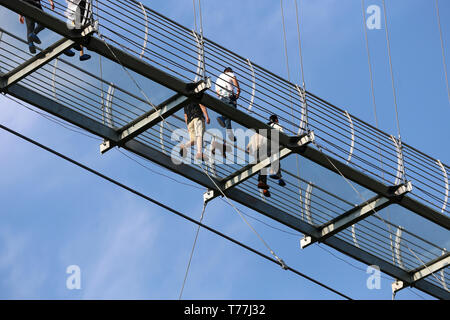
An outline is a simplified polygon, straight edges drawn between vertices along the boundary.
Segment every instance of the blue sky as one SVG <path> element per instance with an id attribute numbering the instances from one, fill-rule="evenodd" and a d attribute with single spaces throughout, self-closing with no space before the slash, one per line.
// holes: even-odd
<path id="1" fill-rule="evenodd" d="M 0 132 L 0 142 L 2 146 L 0 196 L 0 299 L 178 299 L 195 232 L 195 226 L 66 162 L 4 132 Z M 404 141 L 445 163 L 450 163 L 449 132 L 450 107 L 445 84 L 434 0 L 399 0 L 387 2 L 401 132 Z M 362 23 L 361 1 L 357 0 L 301 0 L 303 49 L 306 84 L 310 91 L 372 124 L 374 120 Z M 206 231 L 201 230 L 183 297 L 187 299 L 337 299 L 336 295 L 288 272 Z M 195 218 L 200 218 L 203 190 L 182 185 L 148 171 L 114 150 L 100 156 L 98 149 L 100 141 L 72 132 L 1 96 L 0 122 L 133 187 Z M 279 1 L 233 0 L 228 1 L 202 0 L 205 36 L 286 78 L 286 71 Z M 315 245 L 303 250 L 299 249 L 300 237 L 277 231 L 249 218 L 256 229 L 287 264 L 356 299 L 390 299 L 392 278 L 384 275 L 380 290 L 367 290 L 365 266 L 330 249 L 335 256 Z M 383 29 L 368 31 L 373 64 L 380 129 L 396 135 L 397 131 L 383 24 Z M 204 222 L 264 252 L 265 248 L 239 216 L 225 203 L 217 199 L 207 207 Z M 192 0 L 144 1 L 145 5 L 188 27 L 193 28 Z M 301 84 L 294 1 L 284 1 L 292 82 Z M 446 54 L 450 53 L 450 2 L 441 0 L 440 7 Z M 81 267 L 82 290 L 67 290 L 65 270 L 70 264 Z M 1 25 L 21 35 L 25 33 L 16 15 L 0 8 Z M 286 228 L 238 205 L 242 211 L 279 228 Z M 397 299 L 421 299 L 410 289 L 398 293 Z M 147 166 L 184 182 L 189 182 L 148 162 Z M 366 5 L 381 5 L 381 1 L 366 0 Z M 47 31 L 43 31 L 45 41 L 55 38 Z M 422 298 L 431 298 L 425 294 L 417 292 Z"/>

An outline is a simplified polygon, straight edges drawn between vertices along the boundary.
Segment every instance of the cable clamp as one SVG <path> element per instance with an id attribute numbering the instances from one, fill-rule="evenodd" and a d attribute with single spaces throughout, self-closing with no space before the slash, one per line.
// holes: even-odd
<path id="1" fill-rule="evenodd" d="M 288 268 L 284 261 L 280 258 L 272 251 L 270 251 L 271 253 L 275 258 L 278 262 L 282 268 L 283 270 L 287 270 Z"/>

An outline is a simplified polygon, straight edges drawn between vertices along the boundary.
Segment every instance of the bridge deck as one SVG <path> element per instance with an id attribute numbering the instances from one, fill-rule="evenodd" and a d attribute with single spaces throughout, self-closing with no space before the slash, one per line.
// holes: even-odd
<path id="1" fill-rule="evenodd" d="M 436 297 L 450 298 L 446 284 L 448 259 L 444 247 L 448 237 L 449 222 L 447 165 L 424 154 L 404 143 L 400 150 L 396 139 L 308 92 L 304 93 L 299 87 L 204 38 L 204 48 L 207 76 L 214 80 L 226 66 L 232 66 L 240 81 L 242 92 L 238 111 L 215 99 L 211 87 L 202 95 L 193 97 L 210 108 L 212 115 L 218 112 L 227 115 L 236 122 L 235 128 L 267 128 L 266 120 L 270 114 L 277 113 L 287 134 L 279 136 L 281 145 L 292 151 L 281 163 L 287 184 L 285 188 L 271 184 L 272 198 L 261 197 L 256 187 L 256 177 L 252 176 L 225 191 L 228 197 L 316 239 L 320 238 L 320 229 L 367 200 L 345 192 L 336 192 L 336 184 L 349 189 L 341 174 L 357 184 L 359 194 L 392 198 L 389 187 L 405 182 L 400 169 L 404 166 L 407 179 L 412 182 L 412 191 L 388 203 L 391 210 L 408 213 L 390 220 L 384 208 L 322 241 L 326 244 L 364 263 L 379 265 L 383 271 Z M 93 36 L 86 47 L 109 59 L 110 63 L 127 67 L 151 96 L 153 106 L 134 88 L 117 77 L 86 71 L 61 58 L 53 59 L 6 89 L 7 93 L 113 142 L 119 142 L 119 132 L 145 114 L 151 114 L 154 107 L 162 108 L 179 96 L 193 96 L 187 85 L 201 78 L 202 55 L 195 33 L 135 2 L 125 1 L 100 1 L 99 29 L 103 39 Z M 217 192 L 217 186 L 223 188 L 229 179 L 249 166 L 251 162 L 240 147 L 232 147 L 233 161 L 202 164 L 181 159 L 177 153 L 177 141 L 173 139 L 173 133 L 185 128 L 182 110 L 168 114 L 164 121 L 153 120 L 149 128 L 125 143 L 123 147 Z M 5 30 L 0 31 L 0 72 L 5 76 L 14 75 L 30 58 L 25 41 Z M 78 41 L 78 36 L 69 31 L 61 20 L 62 6 L 57 4 L 56 15 L 43 13 L 24 3 L 0 0 L 0 4 L 26 16 L 31 15 L 45 26 L 66 38 Z M 303 133 L 307 126 L 314 132 L 315 142 L 300 150 L 293 147 L 290 137 Z M 424 264 L 435 267 L 433 274 L 423 273 Z M 208 146 L 213 139 L 224 142 L 207 132 L 205 139 Z M 434 230 L 434 237 L 420 230 Z M 296 172 L 298 156 L 300 175 Z M 184 162 L 177 166 L 172 159 Z"/>

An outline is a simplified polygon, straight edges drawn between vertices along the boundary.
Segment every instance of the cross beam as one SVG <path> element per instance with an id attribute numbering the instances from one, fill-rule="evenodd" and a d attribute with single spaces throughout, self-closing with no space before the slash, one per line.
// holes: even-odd
<path id="1" fill-rule="evenodd" d="M 54 59 L 61 55 L 64 51 L 72 47 L 76 43 L 72 40 L 63 38 L 50 46 L 34 56 L 3 76 L 0 82 L 0 89 L 3 91 L 7 90 L 7 88 L 14 84 L 18 82 L 27 76 L 50 62 Z M 83 37 L 90 36 L 95 30 L 93 26 L 88 26 L 81 32 L 80 36 Z"/>
<path id="2" fill-rule="evenodd" d="M 450 253 L 446 253 L 440 257 L 430 262 L 419 268 L 412 271 L 410 276 L 411 280 L 410 282 L 400 280 L 396 280 L 392 285 L 393 296 L 399 291 L 405 288 L 410 286 L 414 287 L 417 282 L 445 268 L 450 265 Z M 441 280 L 445 282 L 445 279 Z"/>
<path id="3" fill-rule="evenodd" d="M 192 100 L 192 97 L 201 95 L 206 90 L 211 87 L 211 83 L 209 79 L 206 81 L 200 81 L 189 86 L 190 92 L 186 95 L 176 94 L 158 106 L 132 121 L 119 130 L 118 131 L 118 141 L 105 140 L 100 146 L 101 153 L 105 153 L 115 146 L 121 146 L 133 139 L 153 126 L 181 109 Z"/>
<path id="4" fill-rule="evenodd" d="M 302 250 L 316 242 L 321 242 L 334 235 L 364 219 L 372 215 L 376 212 L 386 207 L 395 202 L 396 198 L 402 196 L 412 190 L 412 184 L 409 182 L 398 187 L 390 198 L 380 196 L 376 196 L 369 200 L 351 209 L 334 219 L 330 221 L 318 230 L 318 237 L 306 236 L 300 242 Z"/>

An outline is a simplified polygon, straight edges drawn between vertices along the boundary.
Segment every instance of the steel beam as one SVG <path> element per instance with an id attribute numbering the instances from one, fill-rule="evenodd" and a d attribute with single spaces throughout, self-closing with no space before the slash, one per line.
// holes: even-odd
<path id="1" fill-rule="evenodd" d="M 100 137 L 114 141 L 118 141 L 119 137 L 116 131 L 101 123 L 68 108 L 19 84 L 15 84 L 10 87 L 9 94 L 82 128 Z M 202 171 L 192 166 L 184 164 L 175 164 L 169 156 L 149 146 L 135 140 L 125 143 L 124 148 L 149 160 L 154 162 L 203 186 L 208 189 L 218 191 L 214 185 L 221 182 L 209 177 Z M 295 216 L 291 215 L 272 205 L 235 188 L 224 191 L 227 197 L 293 229 L 305 234 L 318 237 L 317 229 Z M 411 282 L 411 277 L 406 271 L 351 244 L 334 236 L 323 241 L 329 246 L 363 263 L 370 265 L 378 265 L 380 270 L 393 277 L 402 281 Z M 415 283 L 415 287 L 437 298 L 444 299 L 450 299 L 450 295 L 443 289 L 423 279 Z"/>
<path id="2" fill-rule="evenodd" d="M 100 146 L 101 153 L 105 153 L 115 146 L 121 146 L 133 139 L 156 124 L 177 112 L 190 102 L 192 96 L 201 94 L 206 90 L 211 87 L 211 83 L 208 78 L 207 82 L 201 81 L 192 86 L 192 92 L 187 96 L 176 94 L 165 101 L 155 108 L 142 115 L 118 130 L 119 137 L 118 141 L 105 140 Z"/>
<path id="3" fill-rule="evenodd" d="M 72 47 L 76 43 L 70 39 L 62 38 L 46 49 L 42 50 L 42 51 L 20 65 L 13 70 L 3 75 L 2 80 L 0 84 L 0 88 L 3 92 L 5 90 L 13 84 L 18 82 L 27 76 L 50 62 L 55 59 L 62 54 L 66 50 Z M 84 37 L 91 35 L 95 31 L 93 27 L 90 26 L 81 32 L 81 36 Z"/>
<path id="4" fill-rule="evenodd" d="M 325 225 L 318 230 L 319 238 L 314 238 L 310 236 L 307 236 L 301 239 L 301 248 L 303 249 L 317 242 L 324 242 L 324 240 L 334 235 L 379 211 L 396 202 L 397 197 L 400 197 L 412 190 L 412 185 L 410 182 L 406 184 L 399 186 L 394 192 L 390 198 L 376 196 L 369 200 L 349 210 L 343 214 L 325 224 Z"/>

